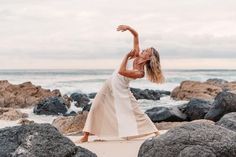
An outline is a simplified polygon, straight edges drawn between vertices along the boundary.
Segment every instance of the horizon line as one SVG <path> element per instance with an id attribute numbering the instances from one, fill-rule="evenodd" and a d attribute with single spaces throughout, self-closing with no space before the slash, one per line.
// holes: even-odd
<path id="1" fill-rule="evenodd" d="M 17 68 L 19 69 L 15 68 L 3 69 L 0 68 L 0 70 L 114 70 L 117 68 L 111 69 L 101 68 L 95 69 L 97 68 L 31 68 L 33 69 L 29 68 Z M 236 70 L 236 68 L 172 68 L 174 69 L 170 68 L 164 68 L 161 70 Z"/>

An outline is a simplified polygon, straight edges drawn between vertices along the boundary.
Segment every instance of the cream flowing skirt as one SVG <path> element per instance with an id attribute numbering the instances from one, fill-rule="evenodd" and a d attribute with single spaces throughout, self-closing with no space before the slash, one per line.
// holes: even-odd
<path id="1" fill-rule="evenodd" d="M 127 137 L 139 137 L 154 133 L 158 131 L 153 123 L 147 115 L 139 109 L 139 103 L 133 95 L 129 87 L 130 78 L 120 75 L 117 70 L 113 72 L 112 76 L 107 79 L 100 90 L 96 95 L 92 103 L 92 105 L 87 117 L 85 125 L 83 129 L 84 132 L 88 132 L 95 135 L 99 137 L 118 137 L 122 138 Z"/>

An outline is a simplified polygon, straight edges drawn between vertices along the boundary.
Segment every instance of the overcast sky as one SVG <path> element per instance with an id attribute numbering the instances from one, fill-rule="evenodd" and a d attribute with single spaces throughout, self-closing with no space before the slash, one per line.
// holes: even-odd
<path id="1" fill-rule="evenodd" d="M 120 64 L 122 58 L 132 47 L 132 36 L 127 32 L 117 32 L 116 27 L 120 24 L 127 24 L 132 26 L 139 32 L 141 49 L 153 46 L 159 51 L 163 68 L 167 69 L 172 68 L 236 68 L 236 0 L 127 0 L 19 0 L 0 0 L 0 69 L 17 68 L 73 68 L 77 69 L 86 68 L 102 68 L 111 69 Z"/>

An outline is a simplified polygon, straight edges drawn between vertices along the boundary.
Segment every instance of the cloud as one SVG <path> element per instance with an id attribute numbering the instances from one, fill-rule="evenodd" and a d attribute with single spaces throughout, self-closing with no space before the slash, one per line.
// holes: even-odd
<path id="1" fill-rule="evenodd" d="M 236 11 L 234 7 L 236 2 L 232 0 L 225 1 L 217 0 L 184 0 L 180 1 L 170 0 L 149 0 L 145 1 L 137 0 L 132 0 L 128 1 L 122 0 L 89 0 L 85 1 L 79 0 L 74 0 L 68 1 L 64 0 L 50 1 L 44 0 L 40 1 L 34 0 L 20 0 L 14 1 L 0 0 L 0 28 L 0 38 L 1 42 L 0 47 L 0 56 L 10 58 L 18 58 L 23 57 L 40 62 L 39 60 L 47 59 L 54 60 L 92 59 L 115 59 L 120 58 L 132 48 L 132 36 L 127 32 L 121 33 L 115 31 L 117 25 L 122 24 L 128 24 L 133 26 L 139 31 L 141 48 L 153 46 L 159 50 L 162 58 L 166 59 L 171 58 L 177 58 L 181 59 L 190 58 L 236 58 L 236 28 Z"/>

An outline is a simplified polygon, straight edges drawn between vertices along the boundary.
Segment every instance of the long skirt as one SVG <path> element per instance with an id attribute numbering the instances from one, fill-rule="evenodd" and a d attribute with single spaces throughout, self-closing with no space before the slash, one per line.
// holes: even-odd
<path id="1" fill-rule="evenodd" d="M 139 137 L 147 135 L 158 132 L 158 131 L 153 123 L 150 119 L 144 112 L 139 109 L 139 104 L 138 102 L 130 90 L 129 83 L 131 79 L 122 75 L 121 76 L 116 70 L 105 82 L 102 87 L 96 95 L 92 103 L 92 105 L 87 117 L 85 125 L 83 129 L 84 132 L 88 132 L 95 135 L 99 137 L 117 137 L 121 138 L 134 137 Z"/>

